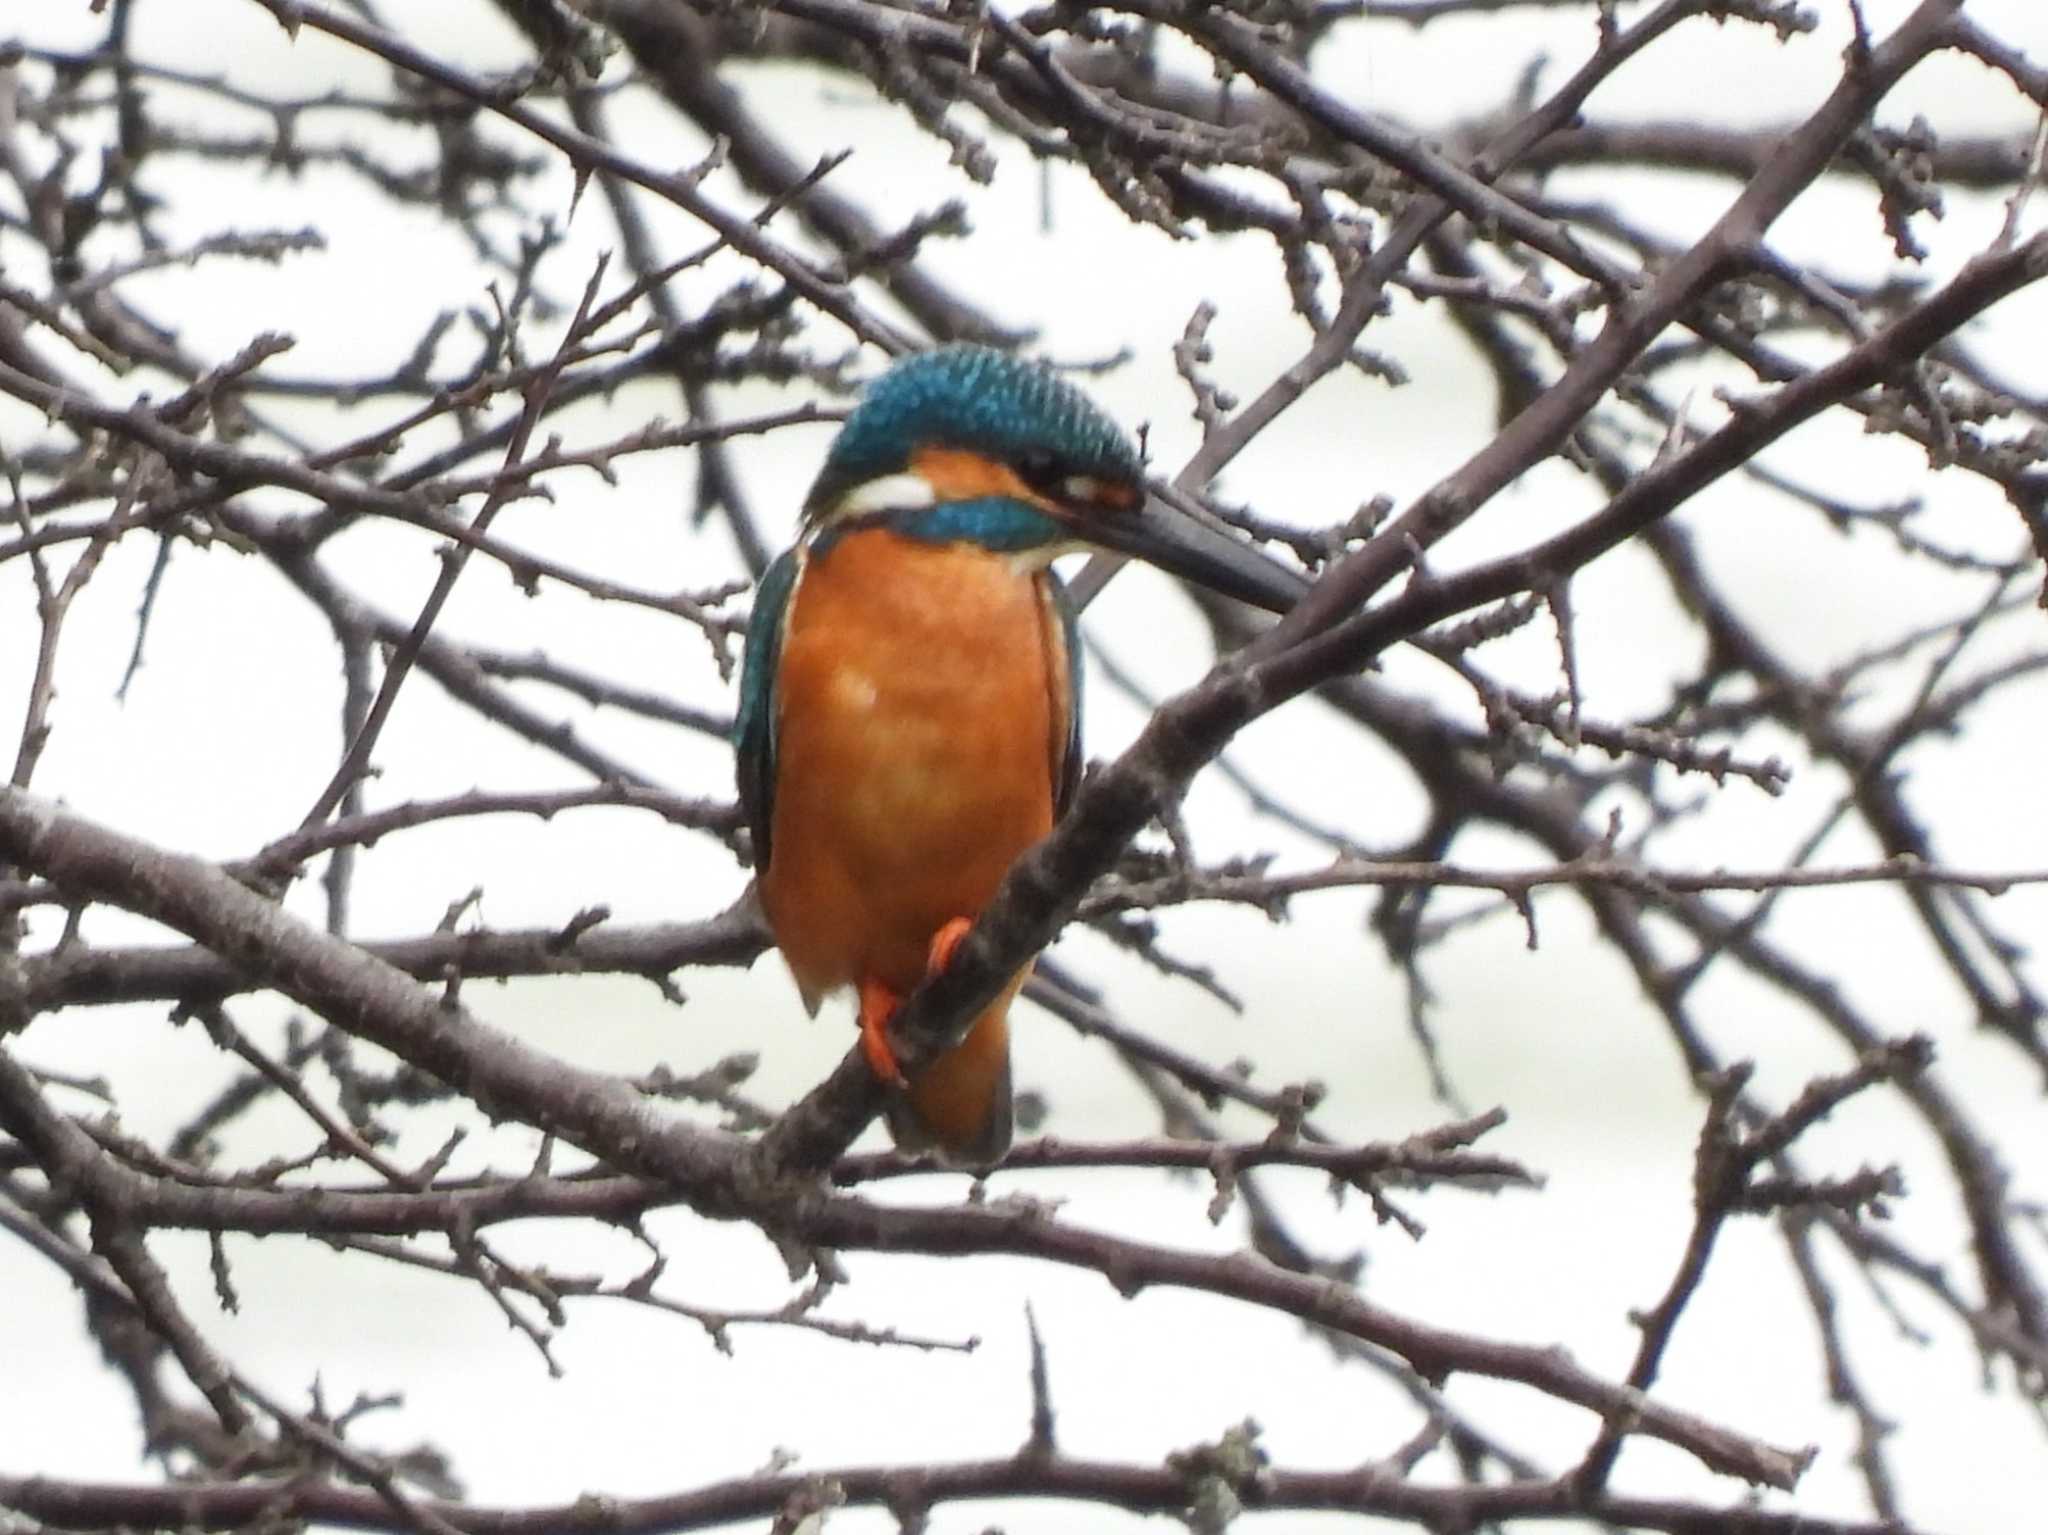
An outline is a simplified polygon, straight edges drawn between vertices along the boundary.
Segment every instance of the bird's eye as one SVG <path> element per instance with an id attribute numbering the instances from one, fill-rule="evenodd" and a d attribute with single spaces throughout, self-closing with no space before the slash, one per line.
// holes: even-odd
<path id="1" fill-rule="evenodd" d="M 1057 457 L 1049 451 L 1042 449 L 1027 449 L 1016 457 L 1013 466 L 1020 479 L 1033 490 L 1049 495 L 1058 494 L 1063 488 L 1064 475 Z"/>

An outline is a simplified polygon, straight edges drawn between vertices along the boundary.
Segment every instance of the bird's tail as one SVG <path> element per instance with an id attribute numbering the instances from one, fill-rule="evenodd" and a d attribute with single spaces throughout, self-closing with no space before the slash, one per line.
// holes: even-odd
<path id="1" fill-rule="evenodd" d="M 1025 976 L 1021 972 L 974 1024 L 960 1044 L 912 1078 L 905 1092 L 892 1098 L 887 1110 L 887 1123 L 897 1146 L 907 1151 L 931 1151 L 950 1163 L 981 1167 L 997 1161 L 1010 1146 L 1013 1130 L 1012 1085 L 1006 1013 Z"/>

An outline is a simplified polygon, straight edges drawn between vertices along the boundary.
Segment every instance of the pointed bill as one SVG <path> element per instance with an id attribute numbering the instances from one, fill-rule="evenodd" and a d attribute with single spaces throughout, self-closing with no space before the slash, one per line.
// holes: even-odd
<path id="1" fill-rule="evenodd" d="M 1091 515 L 1081 531 L 1088 542 L 1138 558 L 1161 569 L 1235 599 L 1282 615 L 1309 590 L 1309 580 L 1277 563 L 1250 544 L 1207 526 L 1152 495 L 1129 510 Z"/>

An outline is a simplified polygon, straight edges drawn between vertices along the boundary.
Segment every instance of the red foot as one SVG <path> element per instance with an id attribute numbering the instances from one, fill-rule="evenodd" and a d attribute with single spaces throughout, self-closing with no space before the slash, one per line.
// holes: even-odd
<path id="1" fill-rule="evenodd" d="M 885 983 L 870 977 L 859 982 L 858 1025 L 862 1052 L 873 1074 L 886 1085 L 902 1089 L 908 1085 L 887 1036 L 888 1028 L 900 1006 L 901 997 Z M 963 916 L 950 919 L 933 935 L 928 951 L 927 976 L 944 970 L 971 928 L 971 919 Z"/>
<path id="2" fill-rule="evenodd" d="M 900 1004 L 899 995 L 879 981 L 867 978 L 859 983 L 859 1006 L 858 1021 L 861 1048 L 871 1070 L 880 1081 L 889 1086 L 903 1088 L 907 1083 L 887 1038 L 887 1030 Z"/>
<path id="3" fill-rule="evenodd" d="M 928 951 L 927 976 L 934 975 L 948 968 L 954 955 L 972 928 L 971 918 L 960 916 L 947 921 L 934 935 Z"/>

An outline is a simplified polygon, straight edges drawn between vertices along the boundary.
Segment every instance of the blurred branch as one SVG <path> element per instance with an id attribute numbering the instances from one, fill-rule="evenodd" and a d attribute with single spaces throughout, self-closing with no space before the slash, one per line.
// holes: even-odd
<path id="1" fill-rule="evenodd" d="M 631 1535 L 722 1527 L 736 1520 L 771 1518 L 794 1500 L 828 1486 L 847 1505 L 922 1511 L 962 1501 L 1001 1499 L 1066 1499 L 1144 1514 L 1183 1515 L 1190 1501 L 1190 1477 L 1181 1467 L 1091 1461 L 1028 1452 L 1012 1458 L 903 1468 L 886 1466 L 761 1474 L 654 1498 L 591 1495 L 570 1504 L 516 1508 L 430 1502 L 419 1506 L 456 1530 L 523 1535 L 574 1527 L 600 1505 L 608 1528 Z M 1692 1535 L 1914 1535 L 1914 1527 L 1888 1521 L 1840 1520 L 1762 1509 L 1750 1504 L 1711 1506 L 1680 1500 L 1607 1495 L 1580 1504 L 1568 1484 L 1558 1481 L 1434 1489 L 1407 1479 L 1398 1464 L 1372 1463 L 1353 1471 L 1309 1471 L 1262 1465 L 1240 1487 L 1246 1509 L 1340 1510 L 1438 1527 L 1512 1519 L 1592 1519 L 1620 1527 Z M 236 1529 L 261 1516 L 323 1521 L 376 1530 L 405 1529 L 375 1495 L 329 1482 L 254 1482 L 147 1487 L 0 1477 L 0 1501 L 59 1527 L 169 1523 L 204 1529 Z"/>

